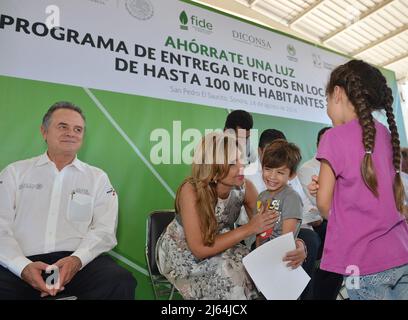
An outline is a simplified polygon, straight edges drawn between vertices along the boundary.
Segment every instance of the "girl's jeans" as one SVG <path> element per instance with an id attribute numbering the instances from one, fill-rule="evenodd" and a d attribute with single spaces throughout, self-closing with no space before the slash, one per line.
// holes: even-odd
<path id="1" fill-rule="evenodd" d="M 408 264 L 394 268 L 377 273 L 358 277 L 352 276 L 345 277 L 346 283 L 351 282 L 354 284 L 351 288 L 347 288 L 347 292 L 351 300 L 408 300 Z M 358 282 L 356 278 L 359 278 L 359 284 Z"/>

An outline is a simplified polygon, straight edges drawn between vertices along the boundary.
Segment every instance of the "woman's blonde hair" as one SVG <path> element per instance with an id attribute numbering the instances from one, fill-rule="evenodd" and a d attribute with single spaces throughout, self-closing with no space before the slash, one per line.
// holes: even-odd
<path id="1" fill-rule="evenodd" d="M 176 211 L 180 213 L 179 203 L 180 191 L 185 183 L 189 183 L 194 187 L 197 197 L 197 207 L 199 215 L 200 225 L 204 243 L 207 247 L 214 244 L 218 224 L 215 215 L 215 208 L 217 200 L 216 186 L 217 182 L 225 178 L 229 174 L 230 165 L 235 164 L 237 160 L 238 150 L 237 140 L 235 136 L 228 134 L 215 132 L 204 136 L 201 142 L 197 147 L 194 153 L 191 176 L 185 179 L 179 188 L 176 195 L 175 204 Z"/>

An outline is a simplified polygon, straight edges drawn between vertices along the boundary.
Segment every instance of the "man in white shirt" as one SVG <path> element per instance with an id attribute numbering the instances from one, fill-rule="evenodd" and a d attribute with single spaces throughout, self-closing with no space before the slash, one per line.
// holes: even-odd
<path id="1" fill-rule="evenodd" d="M 119 266 L 108 256 L 101 254 L 110 250 L 117 244 L 116 235 L 118 208 L 118 198 L 105 172 L 97 168 L 80 161 L 76 155 L 82 144 L 85 130 L 85 118 L 80 108 L 68 102 L 59 102 L 50 107 L 43 119 L 41 133 L 48 146 L 47 151 L 40 156 L 10 164 L 0 174 L 0 299 L 37 299 L 48 296 L 55 296 L 61 292 L 84 299 L 134 299 L 136 282 L 131 273 Z"/>
<path id="2" fill-rule="evenodd" d="M 298 173 L 298 177 L 301 184 L 302 188 L 307 196 L 311 202 L 312 203 L 316 206 L 316 198 L 311 195 L 310 194 L 307 188 L 307 184 L 309 183 L 310 184 L 311 179 L 314 175 L 318 176 L 319 175 L 320 167 L 320 162 L 314 157 L 307 161 L 299 168 Z"/>
<path id="3" fill-rule="evenodd" d="M 316 198 L 311 195 L 310 194 L 307 187 L 311 182 L 312 178 L 314 175 L 318 176 L 320 171 L 320 162 L 314 157 L 304 163 L 298 170 L 297 174 L 300 182 L 305 193 L 313 205 L 316 206 Z M 317 147 L 319 143 L 322 136 L 326 131 L 330 129 L 330 127 L 325 127 L 318 132 L 317 141 Z"/>

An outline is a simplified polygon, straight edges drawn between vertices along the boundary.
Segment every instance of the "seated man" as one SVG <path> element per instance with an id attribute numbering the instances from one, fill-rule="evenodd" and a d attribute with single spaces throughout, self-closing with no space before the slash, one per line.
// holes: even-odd
<path id="1" fill-rule="evenodd" d="M 37 157 L 13 163 L 6 167 L 0 174 L 0 299 L 38 299 L 48 296 L 55 296 L 62 292 L 66 295 L 74 295 L 81 299 L 134 299 L 136 282 L 131 273 L 117 265 L 109 256 L 101 254 L 110 250 L 117 244 L 115 233 L 117 224 L 118 206 L 117 196 L 105 172 L 78 160 L 76 155 L 82 144 L 85 128 L 85 118 L 80 108 L 66 102 L 60 102 L 53 105 L 44 116 L 41 128 L 42 135 L 48 146 L 48 151 Z"/>

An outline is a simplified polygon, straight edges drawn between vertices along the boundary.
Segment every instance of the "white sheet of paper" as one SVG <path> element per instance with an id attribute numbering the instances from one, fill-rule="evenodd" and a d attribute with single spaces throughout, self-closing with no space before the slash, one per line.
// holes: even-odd
<path id="1" fill-rule="evenodd" d="M 272 240 L 262 245 L 243 258 L 243 264 L 257 287 L 268 300 L 296 300 L 301 294 L 310 280 L 310 278 L 301 266 L 293 270 L 285 265 L 288 263 L 281 261 L 287 252 L 294 250 L 296 247 L 295 242 L 293 237 L 293 233 L 288 233 Z"/>

